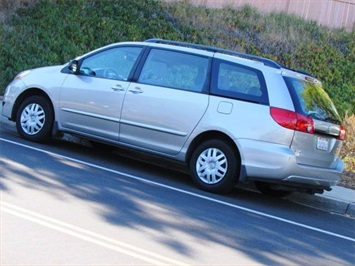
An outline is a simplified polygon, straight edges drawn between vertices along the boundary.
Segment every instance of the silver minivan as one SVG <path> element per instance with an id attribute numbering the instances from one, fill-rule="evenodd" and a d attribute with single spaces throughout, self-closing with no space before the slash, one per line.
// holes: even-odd
<path id="1" fill-rule="evenodd" d="M 109 45 L 88 53 L 64 65 L 32 69 L 19 73 L 6 88 L 2 109 L 2 114 L 15 122 L 20 135 L 29 141 L 42 142 L 54 136 L 65 132 L 89 139 L 93 142 L 126 147 L 185 162 L 189 167 L 193 180 L 200 189 L 220 193 L 230 191 L 237 182 L 255 182 L 256 187 L 263 193 L 274 196 L 284 196 L 294 191 L 310 193 L 321 193 L 337 183 L 345 166 L 338 156 L 346 133 L 335 107 L 317 79 L 306 73 L 286 68 L 269 59 L 208 46 L 158 39 L 152 39 L 144 42 L 126 42 Z"/>

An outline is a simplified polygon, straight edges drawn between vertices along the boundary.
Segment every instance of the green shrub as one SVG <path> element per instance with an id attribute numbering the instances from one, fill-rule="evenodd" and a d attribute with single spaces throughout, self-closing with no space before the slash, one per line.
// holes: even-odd
<path id="1" fill-rule="evenodd" d="M 185 41 L 215 46 L 263 56 L 278 61 L 286 66 L 310 72 L 322 81 L 325 88 L 332 98 L 340 113 L 344 117 L 346 113 L 355 114 L 355 31 L 333 30 L 319 26 L 314 21 L 306 21 L 294 15 L 279 13 L 262 14 L 250 6 L 239 8 L 226 7 L 219 9 L 211 9 L 204 6 L 191 5 L 188 0 L 170 3 L 153 0 L 27 0 L 15 1 L 3 0 L 10 13 L 17 8 L 16 13 L 1 24 L 0 37 L 2 45 L 0 49 L 1 58 L 0 63 L 0 95 L 17 72 L 29 68 L 64 63 L 76 56 L 106 44 L 128 40 L 142 40 L 154 37 Z"/>
<path id="2" fill-rule="evenodd" d="M 6 85 L 18 72 L 28 68 L 64 63 L 77 56 L 94 49 L 110 43 L 131 40 L 143 40 L 148 38 L 157 37 L 175 39 L 179 39 L 178 32 L 169 21 L 168 15 L 156 0 L 103 0 L 97 1 L 91 0 L 77 0 L 73 1 L 63 0 L 39 0 L 37 5 L 18 9 L 12 19 L 1 26 L 1 36 L 4 40 L 0 49 L 3 67 L 0 73 L 0 93 L 3 93 Z"/>
<path id="3" fill-rule="evenodd" d="M 190 5 L 188 1 L 181 1 L 174 4 L 168 4 L 167 8 L 175 19 L 181 24 L 192 25 L 195 29 L 195 34 L 193 40 L 197 40 L 202 43 L 240 51 L 263 56 L 275 60 L 289 67 L 302 70 L 311 73 L 323 82 L 323 86 L 330 95 L 342 117 L 347 112 L 351 114 L 355 114 L 355 30 L 349 33 L 342 29 L 334 30 L 317 25 L 315 21 L 307 21 L 297 16 L 284 13 L 276 13 L 262 14 L 248 5 L 238 9 L 230 7 L 218 9 L 209 9 L 205 7 Z"/>

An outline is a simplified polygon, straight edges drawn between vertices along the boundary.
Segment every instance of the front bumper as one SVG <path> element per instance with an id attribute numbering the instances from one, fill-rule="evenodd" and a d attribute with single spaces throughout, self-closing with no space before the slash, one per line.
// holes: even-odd
<path id="1" fill-rule="evenodd" d="M 15 106 L 15 102 L 21 92 L 24 90 L 25 86 L 22 80 L 14 80 L 6 87 L 4 97 L 2 103 L 1 114 L 6 117 L 10 120 L 14 120 L 13 113 L 13 109 Z"/>
<path id="2" fill-rule="evenodd" d="M 4 99 L 1 104 L 2 105 L 1 108 L 1 114 L 6 117 L 10 119 L 11 120 L 12 105 Z"/>

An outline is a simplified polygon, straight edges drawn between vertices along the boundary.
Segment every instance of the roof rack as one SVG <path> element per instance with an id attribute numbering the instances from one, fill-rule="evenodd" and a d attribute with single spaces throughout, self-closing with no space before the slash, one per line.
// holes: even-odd
<path id="1" fill-rule="evenodd" d="M 152 39 L 145 40 L 145 42 L 156 43 L 168 44 L 185 47 L 203 50 L 212 52 L 216 52 L 235 56 L 246 59 L 254 60 L 255 61 L 262 62 L 264 65 L 272 67 L 277 69 L 281 69 L 282 67 L 280 64 L 270 59 L 265 58 L 258 56 L 256 56 L 239 52 L 214 47 L 210 46 L 194 44 L 185 42 L 167 40 L 163 39 L 154 38 Z"/>
<path id="2" fill-rule="evenodd" d="M 283 66 L 283 68 L 287 69 L 288 70 L 289 70 L 305 75 L 309 76 L 313 78 L 315 78 L 315 76 L 305 71 L 297 69 L 295 69 Z"/>

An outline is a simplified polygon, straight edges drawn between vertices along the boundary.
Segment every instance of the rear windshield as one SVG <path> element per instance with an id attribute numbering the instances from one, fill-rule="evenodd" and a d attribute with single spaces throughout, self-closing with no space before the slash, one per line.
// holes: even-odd
<path id="1" fill-rule="evenodd" d="M 315 83 L 307 81 L 289 77 L 284 77 L 284 78 L 289 89 L 297 112 L 315 119 L 340 125 L 341 123 L 341 119 L 333 103 L 326 92 L 322 88 L 320 83 Z"/>

